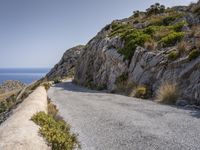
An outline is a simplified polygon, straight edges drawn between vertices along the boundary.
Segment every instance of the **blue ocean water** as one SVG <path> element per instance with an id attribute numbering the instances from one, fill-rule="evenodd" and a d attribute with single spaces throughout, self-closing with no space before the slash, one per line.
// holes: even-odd
<path id="1" fill-rule="evenodd" d="M 6 80 L 18 80 L 24 83 L 28 84 L 41 78 L 45 76 L 47 72 L 51 69 L 47 68 L 23 68 L 23 69 L 21 68 L 5 69 L 6 68 L 2 69 L 0 67 L 0 84 Z"/>

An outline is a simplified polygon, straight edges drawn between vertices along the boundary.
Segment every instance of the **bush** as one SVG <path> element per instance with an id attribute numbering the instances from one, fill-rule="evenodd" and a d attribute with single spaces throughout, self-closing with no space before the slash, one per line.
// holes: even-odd
<path id="1" fill-rule="evenodd" d="M 61 80 L 57 78 L 57 79 L 54 80 L 54 84 L 62 83 L 61 82 Z"/>
<path id="2" fill-rule="evenodd" d="M 163 25 L 166 26 L 170 26 L 168 25 L 173 24 L 173 22 L 177 19 L 181 18 L 183 15 L 182 13 L 177 13 L 176 11 L 172 11 L 170 15 L 169 13 L 169 16 L 165 17 L 163 20 Z"/>
<path id="3" fill-rule="evenodd" d="M 142 31 L 138 30 L 135 29 L 130 32 L 126 32 L 126 33 L 122 35 L 122 39 L 125 41 L 124 48 L 120 49 L 119 52 L 120 53 L 124 55 L 125 57 L 125 59 L 131 60 L 131 59 L 134 54 L 135 50 L 137 47 L 138 46 L 143 46 L 145 45 L 143 44 L 151 39 L 151 36 L 147 34 L 144 34 Z"/>
<path id="4" fill-rule="evenodd" d="M 174 45 L 183 38 L 184 34 L 183 32 L 171 32 L 170 34 L 164 37 L 160 40 L 160 44 L 161 43 L 163 47 L 172 46 Z"/>
<path id="5" fill-rule="evenodd" d="M 50 90 L 49 89 L 51 86 L 51 84 L 47 82 L 42 84 L 45 88 L 46 90 Z"/>
<path id="6" fill-rule="evenodd" d="M 139 17 L 140 13 L 140 11 L 138 9 L 137 11 L 133 11 L 133 15 L 135 18 Z"/>
<path id="7" fill-rule="evenodd" d="M 191 61 L 195 59 L 200 56 L 200 52 L 197 50 L 192 50 L 189 54 L 189 60 Z"/>
<path id="8" fill-rule="evenodd" d="M 154 5 L 150 5 L 152 6 L 145 11 L 147 11 L 147 15 L 151 15 L 156 14 L 164 13 L 165 9 L 165 6 L 163 5 L 158 4 L 160 3 L 155 3 Z"/>
<path id="9" fill-rule="evenodd" d="M 157 99 L 161 102 L 167 104 L 175 104 L 179 96 L 179 92 L 178 92 L 176 84 L 173 84 L 166 82 L 164 83 L 163 83 L 157 91 L 156 94 Z"/>
<path id="10" fill-rule="evenodd" d="M 136 29 L 132 27 L 129 25 L 125 24 L 121 24 L 113 23 L 112 26 L 112 30 L 110 34 L 109 33 L 109 37 L 112 37 L 117 35 L 121 37 L 124 42 L 124 47 L 118 50 L 119 53 L 123 55 L 124 55 L 125 59 L 130 60 L 134 54 L 135 50 L 137 46 L 143 46 L 145 42 L 151 39 L 151 36 L 143 32 L 143 30 Z"/>
<path id="11" fill-rule="evenodd" d="M 136 88 L 135 91 L 134 97 L 139 98 L 146 99 L 150 97 L 150 91 L 148 87 L 146 86 L 140 86 Z"/>
<path id="12" fill-rule="evenodd" d="M 51 116 L 44 113 L 46 112 L 40 112 L 36 114 L 30 119 L 33 121 L 42 128 L 39 129 L 40 134 L 45 137 L 45 138 L 53 150 L 71 150 L 75 148 L 78 144 L 77 140 L 75 135 L 70 133 L 70 127 L 67 123 L 62 120 L 58 121 L 57 121 Z"/>
<path id="13" fill-rule="evenodd" d="M 183 21 L 181 22 L 180 22 L 176 24 L 173 26 L 172 26 L 174 30 L 174 31 L 178 32 L 182 32 L 181 31 L 183 27 L 184 26 L 188 24 L 184 21 Z"/>
<path id="14" fill-rule="evenodd" d="M 173 51 L 169 53 L 168 58 L 168 59 L 174 61 L 172 60 L 176 60 L 179 56 L 179 53 L 177 51 Z"/>

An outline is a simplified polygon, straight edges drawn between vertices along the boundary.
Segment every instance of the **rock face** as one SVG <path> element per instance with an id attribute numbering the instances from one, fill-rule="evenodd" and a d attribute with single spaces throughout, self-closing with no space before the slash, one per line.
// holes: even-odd
<path id="1" fill-rule="evenodd" d="M 190 100 L 191 103 L 195 103 L 198 102 L 199 104 L 200 96 L 200 57 L 193 61 L 188 61 L 188 57 L 177 59 L 179 60 L 173 61 L 169 61 L 166 55 L 167 51 L 162 51 L 158 53 L 153 52 L 149 52 L 143 48 L 139 47 L 138 47 L 131 61 L 129 68 L 129 81 L 131 82 L 135 82 L 140 85 L 149 85 L 153 91 L 156 91 L 161 84 L 166 81 L 174 83 L 178 83 L 177 84 L 181 93 L 181 96 L 185 99 Z"/>
<path id="2" fill-rule="evenodd" d="M 106 35 L 107 34 L 107 30 L 105 30 L 109 27 L 107 27 L 101 31 L 97 36 L 88 43 L 86 47 L 82 52 L 80 58 L 78 59 L 77 66 L 75 70 L 75 81 L 76 81 L 80 84 L 82 84 L 88 86 L 92 86 L 94 85 L 99 88 L 104 87 L 108 87 L 108 89 L 114 90 L 115 88 L 115 84 L 114 84 L 117 77 L 123 73 L 128 71 L 128 62 L 124 61 L 124 57 L 117 52 L 116 47 L 118 47 L 118 48 L 123 46 L 123 42 L 118 38 L 109 39 Z"/>
<path id="3" fill-rule="evenodd" d="M 185 55 L 180 54 L 179 58 L 172 60 L 169 59 L 169 53 L 178 48 L 177 44 L 163 48 L 159 47 L 155 50 L 151 51 L 144 47 L 139 46 L 136 48 L 131 60 L 125 60 L 124 55 L 119 53 L 119 49 L 122 49 L 124 46 L 124 40 L 118 36 L 109 36 L 111 29 L 112 23 L 101 30 L 92 40 L 88 42 L 81 54 L 77 62 L 75 69 L 75 81 L 80 84 L 91 87 L 91 86 L 100 87 L 107 87 L 107 89 L 111 91 L 116 89 L 116 79 L 124 74 L 128 74 L 128 83 L 135 83 L 138 85 L 148 85 L 151 89 L 154 95 L 159 86 L 164 82 L 170 82 L 178 84 L 182 99 L 195 104 L 200 104 L 200 56 L 192 60 L 189 60 L 189 52 Z M 175 20 L 178 21 L 172 23 L 174 24 L 178 22 L 186 21 L 191 26 L 195 25 L 199 25 L 199 21 L 198 16 L 189 11 L 184 17 Z M 196 48 L 198 47 L 193 45 L 197 39 L 196 37 L 191 37 L 190 38 L 188 34 L 184 39 L 186 42 L 190 43 L 188 51 L 192 51 L 192 47 Z M 129 24 L 134 21 L 131 16 L 130 18 L 122 20 L 118 20 L 115 22 L 119 22 L 122 24 Z M 186 25 L 182 27 L 182 32 L 191 32 L 191 28 Z M 180 9 L 180 11 L 178 7 L 174 9 L 178 12 L 187 10 L 185 7 Z M 132 26 L 137 26 L 137 23 Z"/>
<path id="4" fill-rule="evenodd" d="M 66 51 L 59 63 L 46 75 L 47 79 L 52 80 L 58 77 L 66 77 L 74 71 L 74 81 L 79 84 L 89 87 L 100 89 L 106 88 L 110 91 L 115 91 L 118 87 L 117 83 L 118 79 L 126 79 L 126 85 L 144 85 L 149 87 L 154 97 L 158 88 L 165 82 L 175 83 L 178 87 L 180 94 L 179 102 L 182 105 L 187 103 L 200 104 L 200 32 L 200 19 L 199 20 L 200 0 L 196 5 L 192 5 L 188 7 L 177 7 L 169 8 L 160 13 L 156 10 L 144 12 L 139 12 L 128 18 L 120 20 L 116 20 L 102 29 L 94 38 L 90 40 L 86 46 L 78 46 Z M 159 7 L 156 3 L 156 8 Z M 154 7 L 149 8 L 154 10 Z"/>
<path id="5" fill-rule="evenodd" d="M 74 47 L 70 49 L 65 52 L 62 58 L 59 62 L 59 63 L 55 65 L 53 69 L 51 69 L 51 70 L 46 76 L 46 77 L 48 80 L 52 80 L 58 78 L 62 78 L 68 76 L 69 74 L 73 74 L 73 70 L 76 63 L 77 63 L 77 59 L 79 58 L 80 54 L 84 47 L 85 46 L 80 45 L 75 47 Z"/>

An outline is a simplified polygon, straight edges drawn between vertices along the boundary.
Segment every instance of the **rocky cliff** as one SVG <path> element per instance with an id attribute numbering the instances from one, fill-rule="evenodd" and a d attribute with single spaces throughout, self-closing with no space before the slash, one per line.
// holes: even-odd
<path id="1" fill-rule="evenodd" d="M 63 78 L 69 76 L 73 76 L 74 72 L 74 68 L 77 62 L 77 60 L 79 57 L 80 53 L 84 47 L 85 46 L 80 45 L 75 47 L 74 47 L 66 51 L 61 59 L 58 63 L 59 64 L 56 64 L 46 76 L 47 79 L 50 80 L 55 80 L 57 78 Z"/>
<path id="2" fill-rule="evenodd" d="M 51 71 L 47 76 L 49 78 L 53 78 L 56 76 L 66 76 L 71 69 L 73 68 L 75 74 L 74 81 L 79 84 L 92 88 L 101 89 L 107 89 L 112 92 L 121 90 L 124 92 L 131 91 L 138 87 L 142 86 L 149 90 L 149 97 L 154 98 L 159 88 L 165 83 L 175 84 L 178 89 L 179 99 L 191 104 L 200 104 L 200 21 L 200 2 L 187 6 L 179 6 L 171 8 L 166 8 L 164 6 L 157 3 L 149 8 L 144 12 L 138 11 L 134 11 L 133 15 L 128 18 L 113 21 L 112 23 L 106 26 L 92 39 L 88 42 L 86 46 L 76 47 L 66 51 L 62 59 Z"/>
<path id="3" fill-rule="evenodd" d="M 165 82 L 175 83 L 179 89 L 180 95 L 179 99 L 183 99 L 191 103 L 200 104 L 200 47 L 200 25 L 199 16 L 200 8 L 196 3 L 187 7 L 175 7 L 166 9 L 163 5 L 156 4 L 148 8 L 146 12 L 135 11 L 133 16 L 122 20 L 116 20 L 104 28 L 87 44 L 82 52 L 75 69 L 75 81 L 80 84 L 90 87 L 102 88 L 106 88 L 111 91 L 114 91 L 118 88 L 117 83 L 119 79 L 125 80 L 127 86 L 131 84 L 148 86 L 153 96 L 155 96 L 156 90 Z"/>

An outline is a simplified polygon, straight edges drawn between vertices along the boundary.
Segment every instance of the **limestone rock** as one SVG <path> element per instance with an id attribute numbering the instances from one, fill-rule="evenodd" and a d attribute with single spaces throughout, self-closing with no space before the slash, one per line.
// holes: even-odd
<path id="1" fill-rule="evenodd" d="M 78 81 L 80 85 L 81 84 L 87 85 L 88 84 L 92 84 L 96 86 L 94 87 L 108 87 L 109 90 L 114 90 L 115 88 L 115 81 L 117 77 L 128 71 L 128 62 L 124 60 L 124 56 L 123 56 L 116 51 L 124 45 L 121 39 L 117 37 L 111 39 L 107 37 L 106 36 L 106 31 L 104 28 L 98 35 L 89 42 L 79 58 L 77 65 L 75 69 L 75 81 Z"/>
<path id="2" fill-rule="evenodd" d="M 60 63 L 56 64 L 46 76 L 46 77 L 48 80 L 52 80 L 56 78 L 60 78 L 68 76 L 71 73 L 73 73 L 73 70 L 77 62 L 78 57 L 79 59 L 80 54 L 84 47 L 85 46 L 80 45 L 75 47 L 74 47 L 70 49 L 65 52 L 62 58 L 59 62 Z"/>

